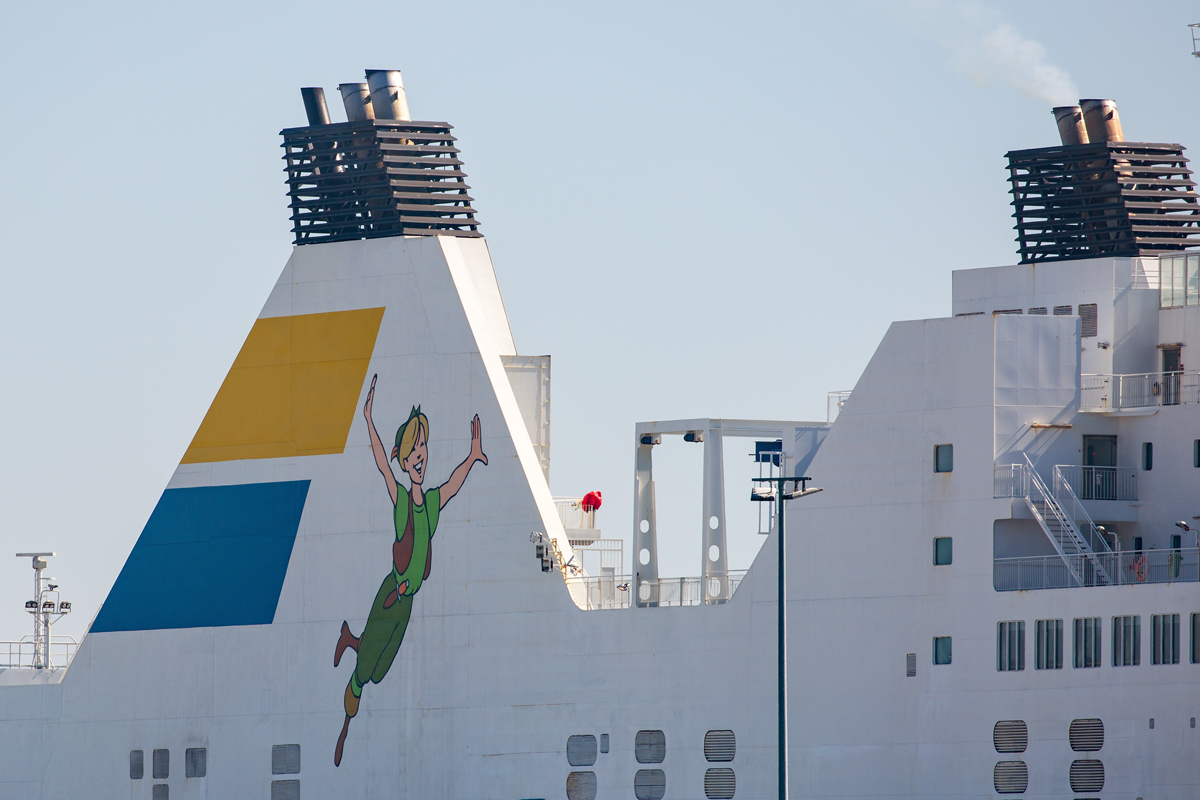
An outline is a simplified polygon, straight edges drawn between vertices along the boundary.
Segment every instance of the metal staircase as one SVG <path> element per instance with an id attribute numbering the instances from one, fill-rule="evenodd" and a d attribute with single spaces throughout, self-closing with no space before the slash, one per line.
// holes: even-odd
<path id="1" fill-rule="evenodd" d="M 1112 550 L 1078 499 L 1058 467 L 1054 468 L 1053 491 L 1047 486 L 1025 454 L 1025 464 L 1015 465 L 1019 470 L 1020 495 L 1063 560 L 1075 583 L 1080 586 L 1110 585 L 1114 582 L 1102 562 L 1111 560 Z"/>

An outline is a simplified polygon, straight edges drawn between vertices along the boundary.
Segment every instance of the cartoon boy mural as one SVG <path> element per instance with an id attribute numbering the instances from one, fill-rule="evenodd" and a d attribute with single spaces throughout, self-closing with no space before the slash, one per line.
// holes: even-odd
<path id="1" fill-rule="evenodd" d="M 392 545 L 392 568 L 379 587 L 361 635 L 354 637 L 347 622 L 343 622 L 335 651 L 334 666 L 338 666 L 346 648 L 357 652 L 356 665 L 345 691 L 344 702 L 346 717 L 335 749 L 334 762 L 339 767 L 350 721 L 358 712 L 363 687 L 368 683 L 379 683 L 387 673 L 401 645 L 410 617 L 414 596 L 429 576 L 431 565 L 431 542 L 437 526 L 440 512 L 462 487 L 475 462 L 489 463 L 481 445 L 481 426 L 478 414 L 471 420 L 471 451 L 441 487 L 424 490 L 423 485 L 428 462 L 429 421 L 417 405 L 413 408 L 405 424 L 397 430 L 391 455 L 410 479 L 411 489 L 407 490 L 398 483 L 372 418 L 373 398 L 378 375 L 374 375 L 363 409 L 375 461 L 387 487 L 394 509 L 395 540 Z"/>

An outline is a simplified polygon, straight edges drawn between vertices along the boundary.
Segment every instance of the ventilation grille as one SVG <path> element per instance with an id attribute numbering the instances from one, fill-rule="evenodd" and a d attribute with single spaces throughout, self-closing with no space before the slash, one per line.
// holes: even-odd
<path id="1" fill-rule="evenodd" d="M 597 778 L 595 773 L 591 771 L 576 771 L 568 774 L 566 785 L 567 800 L 595 800 L 597 796 Z"/>
<path id="2" fill-rule="evenodd" d="M 144 779 L 144 751 L 140 750 L 134 750 L 130 752 L 130 778 L 136 780 Z"/>
<path id="3" fill-rule="evenodd" d="M 153 778 L 158 779 L 169 779 L 169 750 L 165 749 L 155 749 L 152 754 Z"/>
<path id="4" fill-rule="evenodd" d="M 704 740 L 704 754 L 707 762 L 729 762 L 734 760 L 736 751 L 736 745 L 734 732 L 730 730 L 711 730 L 706 733 Z"/>
<path id="5" fill-rule="evenodd" d="M 916 677 L 916 653 L 910 653 L 906 655 L 906 677 Z"/>
<path id="6" fill-rule="evenodd" d="M 291 779 L 289 780 L 276 780 L 271 782 L 271 800 L 300 800 L 300 780 Z"/>
<path id="7" fill-rule="evenodd" d="M 634 782 L 636 800 L 661 800 L 665 796 L 666 782 L 665 772 L 660 769 L 641 769 L 636 772 Z"/>
<path id="8" fill-rule="evenodd" d="M 998 310 L 993 310 L 992 313 L 995 314 L 1017 314 L 1019 315 L 1023 313 L 1022 309 L 1002 309 Z"/>
<path id="9" fill-rule="evenodd" d="M 152 787 L 152 800 L 169 800 L 169 788 L 168 784 L 154 784 Z"/>
<path id="10" fill-rule="evenodd" d="M 273 745 L 271 762 L 272 766 L 272 774 L 298 774 L 301 770 L 301 750 L 299 744 Z"/>
<path id="11" fill-rule="evenodd" d="M 1102 790 L 1104 785 L 1104 768 L 1102 762 L 1097 759 L 1073 760 L 1070 769 L 1070 782 L 1072 790 L 1078 792 L 1097 792 Z"/>
<path id="12" fill-rule="evenodd" d="M 1021 753 L 1026 750 L 1028 742 L 1028 732 L 1026 723 L 1021 720 L 1009 720 L 1007 721 L 999 721 L 994 725 L 993 738 L 994 746 L 997 752 L 1004 753 Z"/>
<path id="13" fill-rule="evenodd" d="M 566 750 L 568 761 L 571 766 L 591 766 L 596 763 L 598 747 L 596 737 L 592 735 L 571 735 L 568 740 Z"/>
<path id="14" fill-rule="evenodd" d="M 662 763 L 665 758 L 665 733 L 660 730 L 640 730 L 635 737 L 635 756 L 638 763 L 647 764 L 653 764 Z"/>
<path id="15" fill-rule="evenodd" d="M 1027 313 L 1030 315 L 1047 315 L 1047 307 L 1035 307 L 1033 308 L 1029 308 Z"/>
<path id="16" fill-rule="evenodd" d="M 282 130 L 294 236 L 296 245 L 406 235 L 481 236 L 462 166 L 449 124 L 438 122 L 371 120 Z"/>
<path id="17" fill-rule="evenodd" d="M 1102 749 L 1104 741 L 1104 729 L 1103 722 L 1099 719 L 1077 719 L 1072 721 L 1069 730 L 1069 739 L 1072 750 L 1078 752 L 1094 752 Z"/>
<path id="18" fill-rule="evenodd" d="M 722 767 L 720 768 L 708 768 L 705 774 L 704 783 L 705 796 L 709 800 L 729 800 L 734 797 L 736 786 L 735 774 L 731 768 Z"/>
<path id="19" fill-rule="evenodd" d="M 1053 315 L 1064 315 L 1068 316 L 1072 315 L 1072 305 L 1063 305 L 1059 306 L 1053 306 Z"/>
<path id="20" fill-rule="evenodd" d="M 997 793 L 1006 794 L 1024 793 L 1028 785 L 1028 770 L 1025 761 L 1002 761 L 997 763 L 994 769 L 994 788 Z"/>
<path id="21" fill-rule="evenodd" d="M 1098 333 L 1097 310 L 1097 304 L 1082 304 L 1078 306 L 1079 315 L 1081 319 L 1081 338 L 1097 337 Z"/>
<path id="22" fill-rule="evenodd" d="M 188 748 L 185 752 L 185 777 L 190 778 L 201 778 L 206 777 L 206 748 Z"/>

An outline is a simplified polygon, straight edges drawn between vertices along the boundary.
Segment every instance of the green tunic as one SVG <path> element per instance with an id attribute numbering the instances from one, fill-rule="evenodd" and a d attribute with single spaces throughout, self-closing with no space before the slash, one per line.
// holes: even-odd
<path id="1" fill-rule="evenodd" d="M 402 572 L 394 559 L 392 570 L 383 580 L 373 602 L 358 646 L 355 671 L 351 681 L 351 690 L 356 697 L 361 695 L 362 687 L 369 682 L 379 683 L 387 673 L 402 642 L 411 613 L 413 595 L 421 588 L 431 561 L 431 540 L 436 530 L 440 508 L 440 489 L 435 488 L 425 493 L 423 505 L 412 504 L 410 494 L 403 486 L 398 486 L 394 520 L 396 539 L 393 549 L 393 556 L 402 551 L 410 554 L 408 562 Z M 391 601 L 393 594 L 406 580 L 408 584 L 404 594 Z M 405 539 L 411 535 L 411 543 Z"/>

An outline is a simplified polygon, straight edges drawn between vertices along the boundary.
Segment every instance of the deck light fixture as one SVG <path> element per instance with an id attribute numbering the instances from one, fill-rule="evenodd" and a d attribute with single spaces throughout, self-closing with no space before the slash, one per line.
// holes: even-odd
<path id="1" fill-rule="evenodd" d="M 777 598 L 778 620 L 778 717 L 778 796 L 780 800 L 787 800 L 787 728 L 786 661 L 786 620 L 785 537 L 784 519 L 785 501 L 807 496 L 822 491 L 819 487 L 807 488 L 806 483 L 812 479 L 807 476 L 785 477 L 787 476 L 752 478 L 753 483 L 765 485 L 752 487 L 751 500 L 758 502 L 777 501 L 776 509 L 778 549 L 778 594 Z M 788 483 L 792 484 L 792 490 L 785 488 Z"/>

